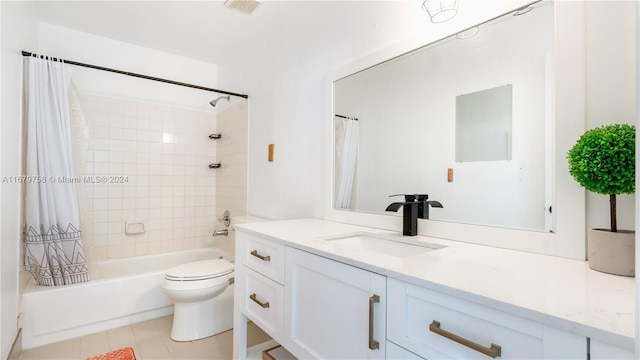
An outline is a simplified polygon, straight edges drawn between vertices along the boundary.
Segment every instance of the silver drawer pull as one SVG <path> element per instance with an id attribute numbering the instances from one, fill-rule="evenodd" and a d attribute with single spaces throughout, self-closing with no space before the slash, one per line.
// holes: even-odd
<path id="1" fill-rule="evenodd" d="M 249 296 L 250 299 L 263 308 L 269 308 L 270 306 L 269 302 L 262 302 L 257 299 L 257 297 L 255 293 L 254 293 Z"/>
<path id="2" fill-rule="evenodd" d="M 373 294 L 369 299 L 369 343 L 368 345 L 370 350 L 374 350 L 379 349 L 379 342 L 374 339 L 374 304 L 380 302 L 380 296 Z"/>
<path id="3" fill-rule="evenodd" d="M 264 261 L 270 261 L 270 256 L 264 256 L 259 254 L 257 250 L 252 250 L 250 254 Z"/>
<path id="4" fill-rule="evenodd" d="M 434 320 L 429 326 L 429 330 L 435 333 L 481 353 L 494 358 L 501 356 L 501 347 L 498 345 L 492 343 L 490 348 L 488 348 L 459 336 L 445 330 L 441 329 L 440 322 Z"/>

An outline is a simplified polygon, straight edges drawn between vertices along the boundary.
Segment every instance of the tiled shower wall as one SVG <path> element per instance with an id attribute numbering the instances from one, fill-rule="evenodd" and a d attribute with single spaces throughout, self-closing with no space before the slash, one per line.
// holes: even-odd
<path id="1" fill-rule="evenodd" d="M 229 210 L 231 217 L 245 216 L 247 207 L 247 173 L 248 143 L 248 100 L 240 100 L 233 105 L 218 114 L 217 123 L 218 132 L 222 133 L 222 139 L 216 140 L 217 150 L 217 158 L 221 163 L 221 168 L 216 171 L 216 213 L 218 217 L 222 216 L 225 210 Z M 235 232 L 229 227 L 229 235 L 225 237 L 216 237 L 216 245 L 232 255 L 234 254 Z M 217 230 L 224 229 L 224 225 L 221 221 L 217 221 L 215 226 Z"/>
<path id="2" fill-rule="evenodd" d="M 214 228 L 218 229 L 216 201 L 221 201 L 235 211 L 242 212 L 246 210 L 246 117 L 241 119 L 244 127 L 243 135 L 236 136 L 230 129 L 226 141 L 208 139 L 210 133 L 223 131 L 216 128 L 216 113 L 212 111 L 198 111 L 82 94 L 80 98 L 89 130 L 89 139 L 85 175 L 90 176 L 94 183 L 83 181 L 80 199 L 83 212 L 83 230 L 87 254 L 92 261 L 190 249 L 215 244 L 212 235 Z M 144 223 L 145 233 L 135 235 L 125 234 L 125 223 Z M 216 146 L 225 156 L 226 167 L 216 170 L 209 169 L 208 164 L 223 160 L 216 157 Z M 216 176 L 228 186 L 216 186 Z M 216 199 L 217 189 L 226 193 Z M 228 125 L 235 130 L 236 123 Z M 244 182 L 236 182 L 243 176 Z"/>

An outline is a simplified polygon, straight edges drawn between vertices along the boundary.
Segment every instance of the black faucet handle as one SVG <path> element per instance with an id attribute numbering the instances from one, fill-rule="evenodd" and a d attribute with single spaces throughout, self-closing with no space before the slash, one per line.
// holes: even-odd
<path id="1" fill-rule="evenodd" d="M 406 202 L 416 201 L 427 201 L 430 195 L 426 194 L 393 194 L 395 195 L 391 195 L 388 197 L 404 196 Z"/>
<path id="2" fill-rule="evenodd" d="M 416 200 L 416 196 L 418 195 L 412 194 L 393 194 L 395 195 L 391 195 L 388 197 L 404 196 L 405 200 L 405 202 L 413 202 Z"/>
<path id="3" fill-rule="evenodd" d="M 397 211 L 405 205 L 408 203 L 404 202 L 394 202 L 387 206 L 388 207 L 384 210 L 387 211 L 395 212 Z"/>

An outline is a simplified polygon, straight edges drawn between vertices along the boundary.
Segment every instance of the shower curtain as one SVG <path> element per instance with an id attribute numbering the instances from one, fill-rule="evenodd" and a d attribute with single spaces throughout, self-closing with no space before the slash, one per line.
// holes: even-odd
<path id="1" fill-rule="evenodd" d="M 351 119 L 339 119 L 343 121 L 341 134 L 336 134 L 336 178 L 337 182 L 336 187 L 336 201 L 335 205 L 337 209 L 350 209 L 350 205 L 352 195 L 356 164 L 359 133 L 359 121 Z"/>
<path id="2" fill-rule="evenodd" d="M 48 286 L 74 284 L 90 280 L 82 242 L 76 184 L 80 180 L 74 176 L 74 165 L 70 118 L 69 96 L 71 69 L 62 62 L 32 57 L 25 59 L 27 108 L 25 175 L 25 222 L 23 235 L 25 269 L 31 273 L 39 284 Z"/>

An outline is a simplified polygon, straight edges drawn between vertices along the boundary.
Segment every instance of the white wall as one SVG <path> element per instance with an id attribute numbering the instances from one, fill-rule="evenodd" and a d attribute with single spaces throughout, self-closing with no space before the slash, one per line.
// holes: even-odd
<path id="1" fill-rule="evenodd" d="M 260 66 L 246 65 L 248 66 L 228 66 L 220 69 L 221 87 L 240 89 L 249 95 L 248 207 L 249 214 L 270 219 L 280 219 L 300 217 L 322 217 L 323 183 L 323 73 L 315 70 L 307 71 L 296 71 L 292 74 L 276 72 Z M 268 144 L 275 144 L 275 159 L 272 163 L 267 161 Z"/>
<path id="2" fill-rule="evenodd" d="M 636 66 L 637 62 L 635 50 L 636 42 L 636 1 L 587 1 L 586 13 L 587 19 L 586 40 L 587 52 L 586 56 L 587 72 L 586 128 L 590 129 L 604 124 L 621 123 L 634 124 L 636 117 L 637 108 L 636 99 Z M 587 192 L 587 228 L 610 228 L 609 213 L 609 196 Z M 635 229 L 635 195 L 619 195 L 617 199 L 618 228 L 631 230 Z"/>
<path id="3" fill-rule="evenodd" d="M 213 88 L 217 88 L 217 66 L 213 64 L 98 36 L 51 24 L 40 23 L 39 35 L 40 39 L 40 46 L 32 51 L 41 54 L 136 73 Z M 165 105 L 191 108 L 197 110 L 212 111 L 208 102 L 219 94 L 148 80 L 81 67 L 74 66 L 72 80 L 79 92 L 87 94 L 121 98 L 130 100 L 156 103 Z"/>
<path id="4" fill-rule="evenodd" d="M 0 5 L 1 19 L 1 115 L 2 120 L 0 128 L 0 176 L 21 176 L 20 152 L 21 144 L 21 125 L 22 107 L 21 103 L 22 81 L 22 59 L 21 50 L 37 47 L 38 42 L 37 25 L 37 13 L 33 2 L 12 2 L 2 1 Z M 0 187 L 0 265 L 0 360 L 7 357 L 17 333 L 17 316 L 19 312 L 19 301 L 18 278 L 20 262 L 20 184 L 2 183 Z"/>

